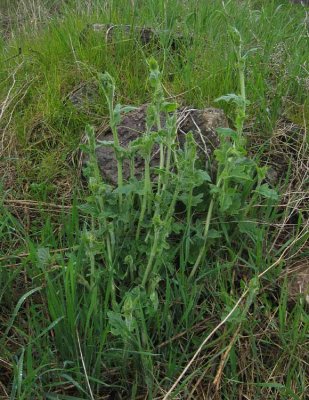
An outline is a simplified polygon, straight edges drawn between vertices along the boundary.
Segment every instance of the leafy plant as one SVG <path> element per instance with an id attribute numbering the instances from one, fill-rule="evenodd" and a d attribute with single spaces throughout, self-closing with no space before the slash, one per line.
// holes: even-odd
<path id="1" fill-rule="evenodd" d="M 6 2 L 14 18 L 2 27 L 6 31 L 1 41 L 1 143 L 5 154 L 0 161 L 5 188 L 0 194 L 0 307 L 1 379 L 0 394 L 7 398 L 78 399 L 164 397 L 206 338 L 211 336 L 173 393 L 175 398 L 199 398 L 214 388 L 216 396 L 223 399 L 250 398 L 303 398 L 308 385 L 307 348 L 308 317 L 302 303 L 290 304 L 286 284 L 281 285 L 280 272 L 285 263 L 307 257 L 306 235 L 302 235 L 306 221 L 304 178 L 298 192 L 292 193 L 296 169 L 293 163 L 285 176 L 289 201 L 278 201 L 278 193 L 265 182 L 266 169 L 259 165 L 259 156 L 265 161 L 273 158 L 277 135 L 267 141 L 282 116 L 303 125 L 307 102 L 306 79 L 306 26 L 303 8 L 258 0 L 239 7 L 238 2 L 152 1 L 132 2 L 132 7 L 122 0 L 105 5 L 100 2 L 66 2 L 51 8 L 60 14 L 51 14 L 47 2 L 24 0 L 22 5 Z M 176 139 L 177 106 L 165 93 L 179 93 L 182 103 L 203 107 L 225 92 L 219 103 L 231 116 L 231 129 L 218 129 L 221 143 L 212 160 L 212 173 L 201 168 L 193 133 L 188 133 L 181 148 Z M 135 108 L 121 105 L 129 100 L 133 104 L 150 103 L 147 111 L 145 132 L 126 148 L 122 145 L 118 127 L 123 114 Z M 91 31 L 86 41 L 79 40 L 86 23 L 93 24 L 94 18 L 104 23 L 131 23 L 129 40 L 102 41 L 102 32 Z M 116 187 L 102 181 L 96 158 L 97 146 L 113 147 L 117 161 L 118 177 Z M 85 173 L 89 184 L 86 190 L 81 182 L 74 156 L 86 123 L 87 142 L 83 149 L 90 157 Z M 297 152 L 297 166 L 306 166 L 306 137 L 298 141 L 287 131 L 284 140 L 292 163 Z M 134 28 L 146 24 L 158 30 L 161 45 L 142 46 Z M 114 140 L 97 142 L 92 125 L 98 125 L 107 115 Z M 87 93 L 87 101 L 76 109 L 73 99 L 81 86 Z M 144 162 L 144 175 L 135 175 L 136 157 Z M 131 176 L 126 180 L 122 168 L 129 159 Z M 246 143 L 247 128 L 254 134 L 252 143 Z M 158 62 L 144 59 L 147 52 L 154 54 Z M 159 162 L 154 166 L 152 155 L 159 151 Z M 92 84 L 101 86 L 102 91 L 92 92 Z M 12 26 L 14 30 L 12 39 L 6 38 Z M 110 73 L 97 74 L 103 67 Z M 177 52 L 171 47 L 181 44 Z M 240 301 L 245 290 L 246 301 Z"/>

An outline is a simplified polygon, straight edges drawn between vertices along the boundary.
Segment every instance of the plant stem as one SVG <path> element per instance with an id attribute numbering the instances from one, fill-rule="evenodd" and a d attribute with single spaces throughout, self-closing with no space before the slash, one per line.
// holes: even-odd
<path id="1" fill-rule="evenodd" d="M 161 172 L 162 171 L 164 167 L 164 146 L 162 142 L 160 144 L 160 162 L 159 166 Z M 161 129 L 160 109 L 160 108 L 161 107 L 157 106 L 157 128 L 159 132 Z M 158 182 L 158 188 L 157 192 L 160 193 L 161 191 L 161 173 L 159 173 Z"/>
<path id="2" fill-rule="evenodd" d="M 148 277 L 152 269 L 153 261 L 155 256 L 156 256 L 159 239 L 159 229 L 156 229 L 155 231 L 155 235 L 153 244 L 148 262 L 143 278 L 142 283 L 142 287 L 145 287 L 146 283 L 147 283 Z"/>
<path id="3" fill-rule="evenodd" d="M 187 210 L 186 221 L 186 229 L 184 234 L 185 248 L 185 264 L 186 264 L 189 258 L 190 252 L 190 232 L 191 228 L 192 208 L 192 201 L 193 193 L 193 189 L 191 186 L 188 196 Z"/>
<path id="4" fill-rule="evenodd" d="M 203 241 L 204 239 L 204 242 L 191 272 L 188 279 L 192 279 L 205 255 L 206 246 L 207 242 L 210 225 L 210 223 L 212 216 L 214 204 L 214 197 L 213 197 L 210 203 L 205 223 L 204 236 Z M 220 172 L 220 166 L 218 166 L 218 171 L 219 177 L 216 185 L 218 189 L 219 188 L 221 184 L 221 180 L 219 170 Z"/>
<path id="5" fill-rule="evenodd" d="M 122 207 L 122 195 L 121 190 L 123 186 L 123 164 L 121 154 L 120 156 L 119 151 L 120 145 L 118 135 L 117 128 L 114 116 L 114 104 L 113 100 L 114 94 L 113 94 L 108 104 L 109 106 L 110 123 L 115 147 L 115 154 L 117 161 L 117 177 L 118 189 L 120 190 L 119 197 L 119 204 L 120 210 Z"/>
<path id="6" fill-rule="evenodd" d="M 144 193 L 142 203 L 141 210 L 139 218 L 138 225 L 136 233 L 136 240 L 140 239 L 139 238 L 140 233 L 141 225 L 143 221 L 147 207 L 148 199 L 149 196 L 151 191 L 150 168 L 150 155 L 148 155 L 145 159 L 145 168 Z"/>
<path id="7" fill-rule="evenodd" d="M 206 247 L 208 235 L 212 214 L 214 203 L 214 199 L 212 199 L 210 203 L 209 207 L 205 224 L 204 237 L 203 239 L 204 241 L 202 248 L 200 251 L 193 268 L 189 276 L 189 279 L 192 279 L 196 272 L 203 258 L 204 258 Z"/>

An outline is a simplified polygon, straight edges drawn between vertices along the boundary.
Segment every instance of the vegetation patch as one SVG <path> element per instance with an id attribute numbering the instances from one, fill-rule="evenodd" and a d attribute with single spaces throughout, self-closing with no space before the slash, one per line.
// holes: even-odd
<path id="1" fill-rule="evenodd" d="M 138 1 L 126 2 L 25 0 L 1 4 L 0 113 L 0 397 L 4 399 L 241 399 L 305 399 L 308 392 L 308 295 L 308 226 L 309 161 L 307 125 L 308 121 L 307 6 L 286 1 Z"/>

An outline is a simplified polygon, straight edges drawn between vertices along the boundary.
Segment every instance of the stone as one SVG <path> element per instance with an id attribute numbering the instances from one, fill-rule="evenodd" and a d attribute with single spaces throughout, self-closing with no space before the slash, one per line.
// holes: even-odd
<path id="1" fill-rule="evenodd" d="M 309 0 L 290 0 L 290 2 L 297 4 L 309 5 Z"/>
<path id="2" fill-rule="evenodd" d="M 144 46 L 150 44 L 150 43 L 159 44 L 161 35 L 165 35 L 168 39 L 168 43 L 171 47 L 172 50 L 178 50 L 182 44 L 188 44 L 192 42 L 192 35 L 188 35 L 187 39 L 184 35 L 167 30 L 158 30 L 147 27 L 142 27 L 120 24 L 107 24 L 96 23 L 92 24 L 89 24 L 84 28 L 80 34 L 80 40 L 82 43 L 87 41 L 90 32 L 99 33 L 103 36 L 106 43 L 111 43 L 116 38 L 124 38 L 126 39 L 131 38 L 137 40 Z"/>
<path id="3" fill-rule="evenodd" d="M 285 275 L 288 275 L 288 298 L 290 301 L 294 301 L 302 297 L 309 306 L 309 259 L 307 258 L 296 263 L 292 266 L 288 267 L 285 271 Z"/>
<path id="4" fill-rule="evenodd" d="M 303 177 L 307 175 L 309 162 L 308 152 L 303 138 L 306 137 L 305 127 L 295 123 L 286 118 L 281 118 L 277 123 L 269 140 L 269 151 L 264 154 L 260 161 L 268 167 L 267 176 L 268 182 L 273 186 L 280 184 L 280 182 L 284 181 L 291 165 L 298 165 L 298 167 L 293 169 L 293 184 L 295 187 L 297 180 L 299 183 L 303 181 Z M 299 166 L 299 156 L 302 153 L 302 162 Z"/>
<path id="5" fill-rule="evenodd" d="M 77 111 L 86 113 L 90 111 L 90 109 L 94 107 L 98 104 L 100 104 L 100 100 L 99 85 L 98 81 L 94 79 L 87 81 L 81 83 L 75 87 L 73 89 L 66 97 L 65 101 L 69 100 L 70 102 Z"/>
<path id="6" fill-rule="evenodd" d="M 198 147 L 198 157 L 206 163 L 209 159 L 213 152 L 219 145 L 219 139 L 215 128 L 224 127 L 228 127 L 228 123 L 223 111 L 215 108 L 196 109 L 190 108 L 180 108 L 177 113 L 177 137 L 180 147 L 183 147 L 185 140 L 185 136 L 188 132 L 192 131 Z M 125 148 L 128 148 L 129 144 L 145 132 L 146 128 L 146 115 L 147 105 L 144 105 L 134 110 L 123 116 L 121 124 L 118 127 L 118 134 L 120 145 Z M 117 185 L 117 163 L 113 148 L 104 146 L 97 148 L 96 153 L 98 162 L 103 179 L 107 182 L 113 185 Z M 135 156 L 135 167 L 136 177 L 139 178 L 143 176 L 144 164 L 144 160 L 139 156 Z M 108 128 L 96 138 L 100 141 L 113 141 L 112 131 Z M 159 165 L 159 153 L 158 145 L 155 144 L 150 166 L 154 167 Z M 128 180 L 130 172 L 130 164 L 129 160 L 124 160 L 123 167 L 124 180 Z M 87 156 L 83 155 L 83 162 L 87 162 Z M 162 114 L 161 122 L 164 127 L 164 118 Z"/>

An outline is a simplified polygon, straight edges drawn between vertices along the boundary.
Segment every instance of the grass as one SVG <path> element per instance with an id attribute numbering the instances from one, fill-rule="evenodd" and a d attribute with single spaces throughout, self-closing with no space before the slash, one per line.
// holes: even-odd
<path id="1" fill-rule="evenodd" d="M 308 65 L 306 8 L 283 1 L 142 1 L 101 2 L 24 0 L 2 4 L 2 39 L 0 43 L 0 166 L 2 179 L 0 210 L 0 395 L 4 399 L 236 399 L 305 399 L 308 392 L 308 308 L 303 298 L 289 299 L 287 269 L 308 263 Z M 214 106 L 224 108 L 232 129 L 220 130 L 221 144 L 216 153 L 217 176 L 199 167 L 194 139 L 188 134 L 185 149 L 179 149 L 175 141 L 175 120 L 171 113 L 162 137 L 158 113 L 176 109 L 175 102 L 196 107 Z M 130 154 L 117 144 L 118 103 L 136 106 L 149 102 L 148 126 L 156 127 L 153 133 L 150 129 L 132 147 Z M 79 39 L 86 24 L 95 22 L 150 26 L 160 31 L 160 43 L 143 46 L 135 40 L 118 39 L 107 44 L 99 33 L 90 32 L 85 41 Z M 93 126 L 104 126 L 109 123 L 114 133 L 114 147 L 118 161 L 118 185 L 116 190 L 101 180 L 96 161 Z M 67 98 L 79 84 L 91 79 L 101 88 L 94 103 L 77 110 Z M 138 152 L 145 161 L 145 174 L 141 182 L 122 180 L 122 159 Z M 160 144 L 161 168 L 150 175 L 149 158 L 154 141 Z M 280 178 L 272 186 L 265 182 L 266 166 L 280 165 Z M 82 178 L 78 160 L 81 143 L 90 160 Z M 174 32 L 181 32 L 185 39 L 175 53 L 169 41 Z"/>

